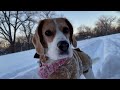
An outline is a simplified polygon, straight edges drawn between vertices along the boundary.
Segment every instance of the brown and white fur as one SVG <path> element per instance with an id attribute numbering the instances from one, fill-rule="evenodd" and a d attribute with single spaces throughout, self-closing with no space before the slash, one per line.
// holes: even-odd
<path id="1" fill-rule="evenodd" d="M 84 71 L 83 63 L 84 63 L 89 67 L 89 71 L 88 72 L 84 74 L 85 78 L 90 79 L 94 78 L 94 76 L 92 70 L 91 63 L 89 63 L 90 61 L 85 62 L 83 61 L 79 58 L 73 58 L 71 57 L 73 57 L 74 51 L 72 47 L 77 47 L 77 43 L 74 36 L 73 35 L 73 28 L 70 22 L 65 18 L 54 18 L 52 19 L 47 19 L 41 20 L 35 32 L 35 34 L 32 41 L 38 55 L 39 53 L 40 57 L 40 61 L 44 63 L 48 61 L 49 62 L 50 62 L 61 59 L 66 58 L 72 58 L 68 63 L 67 63 L 61 67 L 60 68 L 57 72 L 54 73 L 48 78 L 53 79 L 79 79 L 80 76 L 83 75 L 83 71 Z M 61 52 L 60 48 L 58 48 L 58 43 L 62 41 L 65 41 L 68 45 L 67 53 Z M 79 53 L 78 56 L 76 53 L 76 57 L 79 57 Z"/>

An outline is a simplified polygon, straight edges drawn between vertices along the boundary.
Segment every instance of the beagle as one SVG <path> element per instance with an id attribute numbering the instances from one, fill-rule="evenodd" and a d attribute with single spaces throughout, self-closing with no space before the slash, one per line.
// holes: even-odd
<path id="1" fill-rule="evenodd" d="M 81 56 L 83 53 L 78 49 L 73 49 L 72 47 L 76 48 L 77 47 L 77 43 L 74 36 L 73 35 L 73 28 L 70 22 L 65 18 L 54 18 L 50 19 L 47 19 L 41 20 L 38 26 L 32 39 L 33 44 L 36 50 L 36 54 L 35 54 L 34 58 L 39 58 L 41 64 L 40 69 L 38 73 L 43 79 L 79 79 L 82 74 L 83 76 L 84 74 L 85 78 L 94 78 L 94 76 L 92 70 L 92 66 L 90 57 L 87 57 L 86 58 L 85 54 L 84 54 L 81 59 Z M 84 73 L 84 71 L 88 71 L 85 74 Z M 82 60 L 82 58 L 83 58 L 85 59 Z M 87 59 L 89 58 L 89 60 Z"/>

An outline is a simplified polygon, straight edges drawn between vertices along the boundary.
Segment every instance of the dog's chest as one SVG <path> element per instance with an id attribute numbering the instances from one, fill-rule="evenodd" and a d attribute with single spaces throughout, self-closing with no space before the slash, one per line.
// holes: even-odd
<path id="1" fill-rule="evenodd" d="M 72 59 L 70 60 L 66 63 L 58 68 L 56 71 L 56 72 L 53 73 L 47 78 L 52 79 L 75 79 L 79 78 L 79 77 L 82 73 L 82 66 L 81 68 L 79 64 L 77 63 L 80 63 L 75 61 L 77 60 Z"/>

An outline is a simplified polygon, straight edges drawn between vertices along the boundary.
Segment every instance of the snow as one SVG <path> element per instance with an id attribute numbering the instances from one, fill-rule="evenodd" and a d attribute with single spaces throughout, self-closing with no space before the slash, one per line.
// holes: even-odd
<path id="1" fill-rule="evenodd" d="M 110 35 L 96 38 L 85 40 L 78 42 L 78 47 L 85 52 L 92 58 L 93 62 L 93 71 L 95 75 L 96 78 L 99 79 L 120 79 L 120 69 L 119 71 L 120 65 L 120 34 L 112 34 L 114 35 Z"/>
<path id="2" fill-rule="evenodd" d="M 91 39 L 84 40 L 80 41 L 77 42 L 79 48 L 89 55 L 92 58 L 93 62 L 93 71 L 95 75 L 96 79 L 120 79 L 120 44 L 120 34 L 114 34 L 112 35 L 104 36 Z M 31 50 L 30 50 L 17 53 L 6 55 L 0 56 L 0 79 L 40 79 L 37 73 L 38 71 L 38 65 L 37 61 L 38 59 L 33 58 L 33 57 L 35 53 L 35 49 Z"/>
<path id="3" fill-rule="evenodd" d="M 37 60 L 33 58 L 34 54 L 35 54 L 35 50 L 28 50 L 30 51 L 26 51 L 12 54 L 0 56 L 0 79 L 17 78 L 32 78 L 32 77 L 36 78 L 35 76 L 38 65 Z M 29 76 L 27 75 L 28 73 L 29 75 Z M 38 77 L 36 74 L 37 78 L 38 78 Z M 32 71 L 33 73 L 31 73 Z M 31 74 L 35 74 L 33 75 Z"/>

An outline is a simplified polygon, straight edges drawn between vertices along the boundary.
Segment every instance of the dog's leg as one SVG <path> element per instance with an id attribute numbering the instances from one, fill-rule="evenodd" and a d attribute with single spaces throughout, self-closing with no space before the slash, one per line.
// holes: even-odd
<path id="1" fill-rule="evenodd" d="M 95 79 L 92 69 L 91 67 L 87 73 L 84 73 L 85 78 L 88 79 Z"/>

